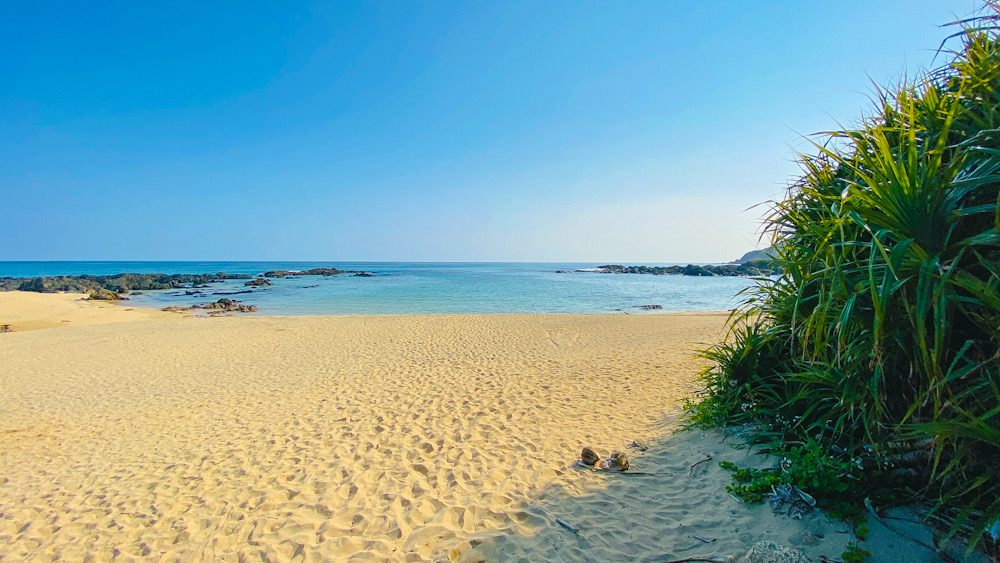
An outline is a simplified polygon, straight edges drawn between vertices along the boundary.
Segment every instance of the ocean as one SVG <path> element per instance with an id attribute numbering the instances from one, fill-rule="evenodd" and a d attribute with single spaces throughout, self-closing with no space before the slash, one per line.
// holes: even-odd
<path id="1" fill-rule="evenodd" d="M 130 294 L 127 305 L 148 307 L 185 306 L 208 303 L 225 296 L 258 307 L 261 315 L 357 314 L 558 313 L 645 313 L 641 305 L 660 305 L 663 312 L 716 311 L 732 309 L 739 304 L 737 293 L 755 283 L 752 279 L 739 277 L 700 277 L 673 275 L 605 274 L 573 271 L 596 267 L 599 263 L 411 263 L 389 262 L 0 262 L 0 276 L 27 277 L 91 274 L 104 275 L 123 273 L 242 273 L 254 275 L 270 270 L 303 270 L 320 267 L 373 272 L 375 277 L 357 277 L 347 274 L 329 277 L 311 276 L 273 279 L 274 286 L 252 289 L 244 286 L 244 280 L 227 280 L 188 296 L 185 290 L 144 291 L 141 295 Z M 671 264 L 642 264 L 659 267 Z M 251 293 L 231 294 L 249 289 Z"/>

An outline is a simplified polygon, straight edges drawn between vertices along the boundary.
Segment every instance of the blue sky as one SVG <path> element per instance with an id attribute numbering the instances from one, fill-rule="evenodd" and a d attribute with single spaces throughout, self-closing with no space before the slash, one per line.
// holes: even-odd
<path id="1" fill-rule="evenodd" d="M 858 122 L 874 87 L 926 69 L 947 30 L 937 26 L 978 6 L 970 0 L 700 2 L 504 2 L 49 3 L 5 2 L 0 11 L 0 192 L 0 260 L 310 260 L 687 262 L 732 260 L 757 245 L 763 201 L 779 196 L 796 171 L 795 150 L 809 150 L 804 135 Z"/>

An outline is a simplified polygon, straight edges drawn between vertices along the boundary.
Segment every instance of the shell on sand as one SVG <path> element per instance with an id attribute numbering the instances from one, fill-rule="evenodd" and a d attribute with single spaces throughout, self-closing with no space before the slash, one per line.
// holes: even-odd
<path id="1" fill-rule="evenodd" d="M 599 455 L 590 447 L 584 447 L 581 454 L 581 460 L 585 465 L 592 466 L 596 464 L 600 459 Z"/>

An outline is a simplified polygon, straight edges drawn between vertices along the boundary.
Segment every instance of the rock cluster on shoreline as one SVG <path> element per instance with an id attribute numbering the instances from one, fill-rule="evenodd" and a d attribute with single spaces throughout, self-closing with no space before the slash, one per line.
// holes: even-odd
<path id="1" fill-rule="evenodd" d="M 240 312 L 245 313 L 254 312 L 258 310 L 257 306 L 253 305 L 242 304 L 234 300 L 226 298 L 222 298 L 215 302 L 202 305 L 194 305 L 190 307 L 171 306 L 162 308 L 163 311 L 178 312 L 183 312 L 198 309 L 208 310 L 210 314 L 217 314 L 227 312 Z"/>
<path id="2" fill-rule="evenodd" d="M 128 297 L 122 297 L 119 293 L 109 290 L 101 288 L 92 291 L 89 296 L 89 300 L 98 300 L 111 301 L 128 300 Z"/>
<path id="3" fill-rule="evenodd" d="M 211 274 L 150 274 L 124 273 L 112 275 L 87 275 L 35 277 L 26 278 L 0 277 L 0 291 L 25 291 L 43 293 L 68 292 L 73 293 L 91 293 L 91 299 L 110 300 L 124 299 L 122 295 L 135 291 L 177 289 L 208 288 L 210 283 L 217 283 L 227 280 L 248 280 L 244 285 L 251 286 L 262 286 L 273 285 L 272 281 L 266 278 L 313 275 L 332 276 L 342 274 L 351 274 L 356 277 L 373 277 L 374 273 L 351 270 L 339 270 L 335 268 L 316 268 L 303 271 L 277 270 L 265 272 L 257 277 L 247 274 L 230 274 L 222 272 Z M 119 297 L 109 297 L 112 292 Z"/>
<path id="4" fill-rule="evenodd" d="M 64 292 L 79 293 L 87 293 L 105 290 L 121 294 L 137 290 L 151 290 L 172 289 L 218 282 L 225 280 L 252 279 L 249 274 L 229 274 L 221 272 L 214 274 L 147 274 L 125 273 L 113 275 L 86 275 L 22 278 L 0 277 L 0 291 L 26 291 L 44 293 Z"/>

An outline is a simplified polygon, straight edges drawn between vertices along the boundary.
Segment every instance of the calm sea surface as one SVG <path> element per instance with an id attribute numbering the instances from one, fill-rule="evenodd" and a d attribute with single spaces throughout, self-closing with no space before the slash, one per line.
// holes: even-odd
<path id="1" fill-rule="evenodd" d="M 751 279 L 735 277 L 704 277 L 585 273 L 572 270 L 600 265 L 593 263 L 444 263 L 282 262 L 0 262 L 0 276 L 23 277 L 91 274 L 102 275 L 125 273 L 243 273 L 255 275 L 268 270 L 300 270 L 323 267 L 374 272 L 376 277 L 332 276 L 306 276 L 272 280 L 274 285 L 243 294 L 217 295 L 249 289 L 242 279 L 215 283 L 193 295 L 186 295 L 184 290 L 147 291 L 140 295 L 130 295 L 129 305 L 157 307 L 211 303 L 224 296 L 259 307 L 261 315 L 347 314 L 529 313 L 585 313 L 640 312 L 639 305 L 660 304 L 665 312 L 729 310 L 737 305 L 736 293 L 754 283 Z M 555 273 L 562 269 L 571 273 Z"/>

